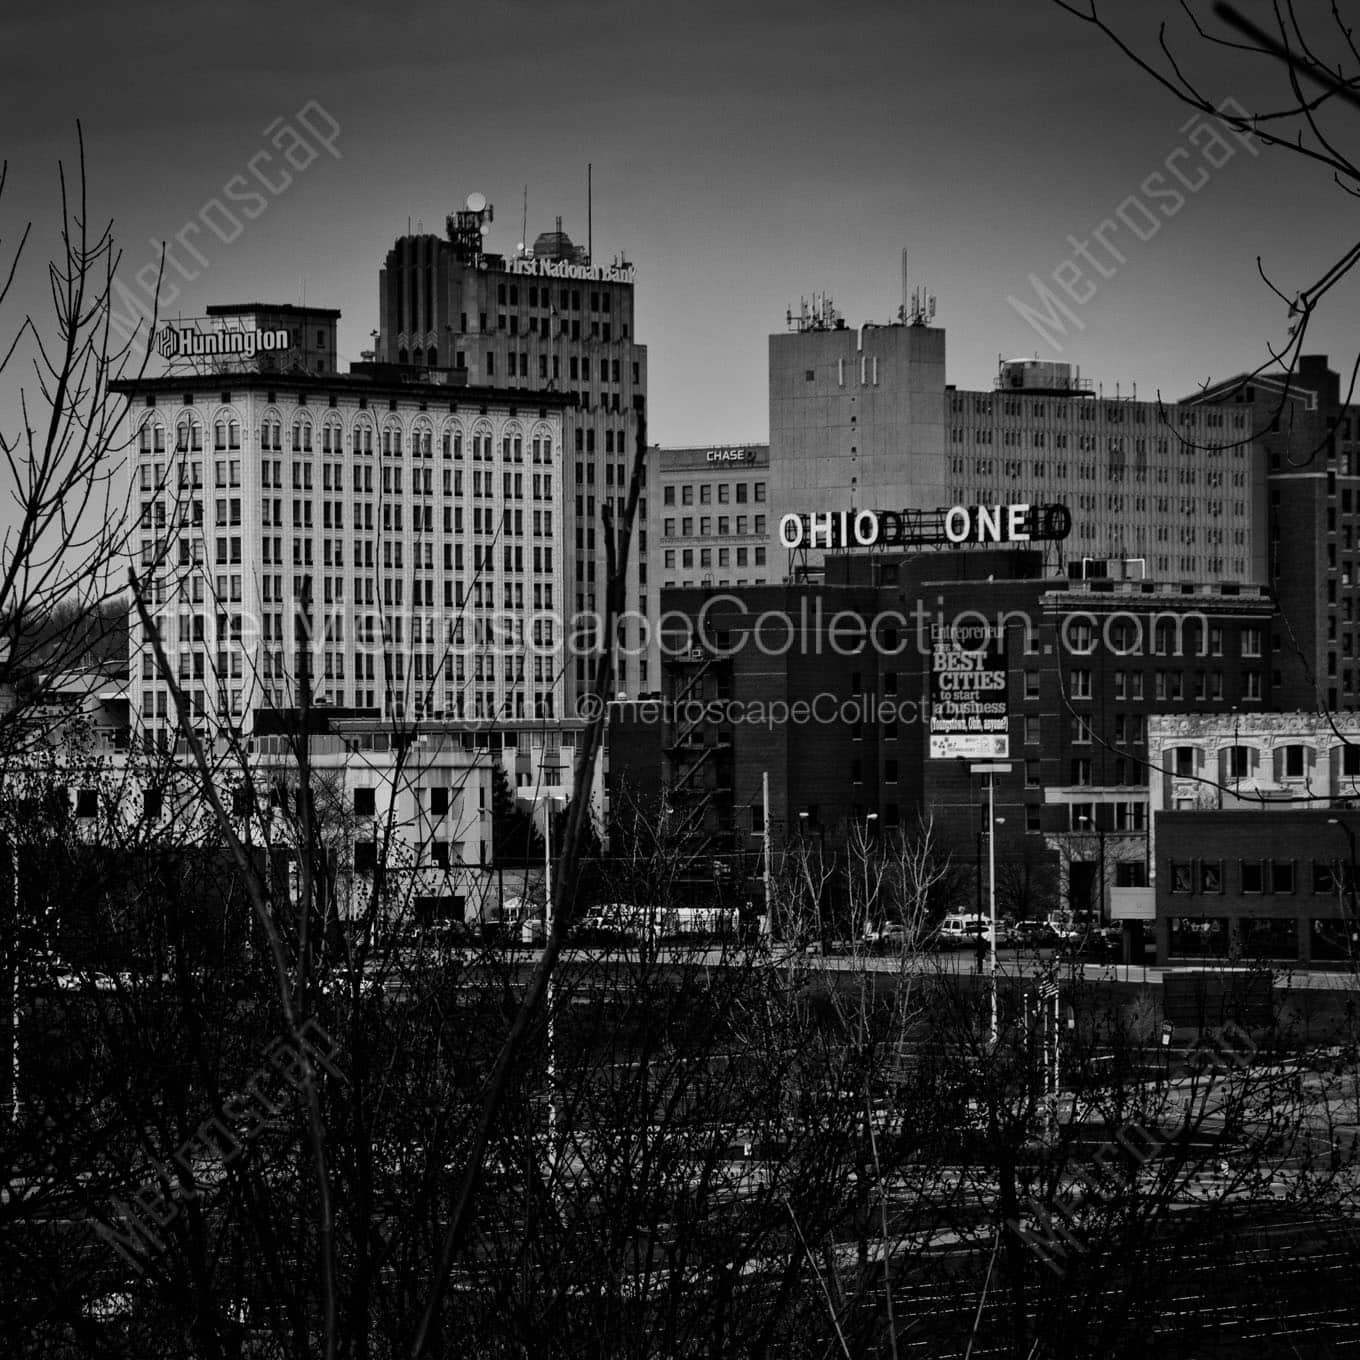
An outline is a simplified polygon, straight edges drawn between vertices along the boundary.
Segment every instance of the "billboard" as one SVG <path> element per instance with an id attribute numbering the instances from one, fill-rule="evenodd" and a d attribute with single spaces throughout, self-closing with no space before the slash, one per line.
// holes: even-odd
<path id="1" fill-rule="evenodd" d="M 931 628 L 929 758 L 1004 759 L 1009 757 L 1009 723 L 1005 631 L 983 622 L 971 623 L 934 623 Z"/>

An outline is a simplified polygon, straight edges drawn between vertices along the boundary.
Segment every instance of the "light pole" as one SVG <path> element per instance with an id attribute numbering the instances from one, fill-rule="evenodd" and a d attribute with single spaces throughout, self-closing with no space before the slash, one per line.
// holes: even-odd
<path id="1" fill-rule="evenodd" d="M 990 908 L 989 927 L 990 1028 L 991 1043 L 995 1045 L 999 1035 L 997 981 L 996 974 L 997 956 L 995 854 L 995 829 L 997 822 L 995 817 L 994 788 L 996 774 L 1011 772 L 1011 763 L 1002 761 L 972 764 L 971 771 L 986 776 L 987 803 L 989 904 Z"/>
<path id="2" fill-rule="evenodd" d="M 555 969 L 549 975 L 546 991 L 546 1066 L 547 1088 L 547 1124 L 548 1146 L 551 1152 L 555 1136 L 556 1124 L 555 1079 Z M 558 795 L 545 794 L 533 799 L 535 805 L 542 804 L 544 810 L 545 884 L 544 944 L 550 937 L 553 926 L 551 822 L 555 803 L 561 801 Z"/>
<path id="3" fill-rule="evenodd" d="M 1098 875 L 1096 897 L 1098 924 L 1103 927 L 1106 923 L 1106 898 L 1105 879 L 1106 875 L 1105 832 L 1095 817 L 1082 815 L 1078 820 L 1097 835 L 1098 843 Z"/>
<path id="4" fill-rule="evenodd" d="M 1349 897 L 1350 917 L 1348 934 L 1352 948 L 1352 958 L 1355 953 L 1356 933 L 1360 926 L 1360 913 L 1357 913 L 1356 890 L 1356 838 L 1354 830 L 1348 823 L 1337 817 L 1329 817 L 1326 824 L 1339 827 L 1347 837 L 1349 852 L 1349 860 L 1345 874 L 1344 895 L 1339 893 L 1339 898 Z"/>

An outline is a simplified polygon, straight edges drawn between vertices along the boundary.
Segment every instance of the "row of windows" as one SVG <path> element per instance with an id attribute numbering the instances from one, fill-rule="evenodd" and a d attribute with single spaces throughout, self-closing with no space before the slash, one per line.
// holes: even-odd
<path id="1" fill-rule="evenodd" d="M 1040 419 L 1098 421 L 1102 419 L 1108 424 L 1123 424 L 1127 416 L 1134 424 L 1164 424 L 1163 408 L 1155 404 L 1121 403 L 1104 403 L 1088 399 L 1071 400 L 1047 397 L 1039 398 L 951 393 L 950 404 L 951 414 L 996 415 Z M 1247 429 L 1246 412 L 1200 407 L 1182 407 L 1177 409 L 1175 422 L 1184 430 L 1200 426 L 1207 428 L 1231 428 L 1238 431 Z"/>
<path id="2" fill-rule="evenodd" d="M 733 532 L 741 537 L 749 532 L 762 538 L 766 532 L 766 517 L 760 514 L 750 518 L 739 514 L 735 519 L 735 530 L 731 528 L 733 520 L 727 516 L 716 516 L 716 532 L 718 536 L 726 536 Z M 698 537 L 708 537 L 714 534 L 714 517 L 700 516 L 698 520 Z M 679 519 L 680 537 L 695 537 L 695 518 L 686 516 Z M 668 517 L 663 520 L 663 537 L 676 538 L 677 519 Z"/>
<path id="3" fill-rule="evenodd" d="M 766 482 L 739 482 L 734 484 L 702 482 L 697 484 L 699 505 L 713 503 L 716 489 L 716 503 L 727 504 L 734 487 L 735 503 L 743 504 L 748 502 L 748 485 L 751 497 L 757 504 L 766 501 Z M 696 483 L 684 483 L 679 485 L 679 504 L 686 506 L 695 504 Z M 677 484 L 668 484 L 663 487 L 663 505 L 672 506 L 677 503 Z"/>
<path id="4" fill-rule="evenodd" d="M 1288 859 L 1239 859 L 1234 867 L 1237 892 L 1244 895 L 1287 894 L 1308 891 L 1315 895 L 1333 895 L 1350 886 L 1351 867 L 1340 861 L 1306 861 L 1302 872 L 1298 860 Z M 1228 891 L 1229 877 L 1222 859 L 1196 859 L 1192 860 L 1171 860 L 1168 865 L 1168 884 L 1171 893 L 1179 895 L 1205 894 L 1220 895 Z"/>
<path id="5" fill-rule="evenodd" d="M 748 566 L 748 550 L 745 546 L 732 549 L 721 547 L 716 550 L 716 566 L 721 567 L 735 566 L 740 568 Z M 766 565 L 766 547 L 758 546 L 750 550 L 749 564 L 759 567 Z M 685 549 L 680 552 L 680 569 L 692 569 L 695 565 L 695 549 Z M 707 568 L 714 565 L 714 549 L 700 548 L 697 566 Z M 664 552 L 664 569 L 673 571 L 677 566 L 677 551 L 667 548 Z"/>
<path id="6" fill-rule="evenodd" d="M 418 417 L 408 437 L 401 423 L 389 421 L 382 427 L 379 438 L 373 424 L 359 417 L 349 433 L 349 446 L 355 454 L 373 454 L 378 447 L 387 456 L 399 456 L 408 448 L 415 457 L 434 457 L 435 431 L 431 423 Z M 439 445 L 444 458 L 462 458 L 465 437 L 475 459 L 492 459 L 496 444 L 490 421 L 476 421 L 469 432 L 458 422 L 445 422 L 439 433 Z M 526 438 L 535 462 L 552 462 L 553 436 L 549 426 L 538 425 L 526 436 L 523 427 L 513 420 L 505 426 L 498 447 L 506 460 L 523 461 Z M 176 453 L 199 453 L 203 451 L 203 425 L 192 419 L 177 424 Z M 345 433 L 338 417 L 325 420 L 316 446 L 321 453 L 339 454 L 345 450 Z M 139 430 L 139 452 L 145 455 L 165 454 L 165 428 L 157 421 L 146 421 Z M 265 417 L 258 430 L 258 448 L 267 451 L 283 451 L 283 425 L 280 417 Z M 233 420 L 214 423 L 214 449 L 221 452 L 241 448 L 239 421 Z M 291 429 L 291 449 L 297 453 L 313 453 L 313 423 L 307 418 L 294 419 Z"/>

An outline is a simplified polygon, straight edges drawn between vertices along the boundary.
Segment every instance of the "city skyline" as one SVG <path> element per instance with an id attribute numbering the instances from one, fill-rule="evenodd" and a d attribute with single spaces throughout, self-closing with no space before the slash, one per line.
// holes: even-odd
<path id="1" fill-rule="evenodd" d="M 19 282 L 21 300 L 40 312 L 57 210 L 55 160 L 75 156 L 74 115 L 84 118 L 93 219 L 114 218 L 127 285 L 156 258 L 151 241 L 174 238 L 267 151 L 279 168 L 281 131 L 307 106 L 339 125 L 326 149 L 297 155 L 287 183 L 225 242 L 202 227 L 189 236 L 207 265 L 184 253 L 169 314 L 200 315 L 210 303 L 273 300 L 339 307 L 341 358 L 357 361 L 378 322 L 378 270 L 393 241 L 410 227 L 443 234 L 443 215 L 481 191 L 497 208 L 490 246 L 506 253 L 562 220 L 575 242 L 586 241 L 586 163 L 593 163 L 595 259 L 623 253 L 637 266 L 638 338 L 650 353 L 649 441 L 677 446 L 767 439 L 766 339 L 805 295 L 827 291 L 850 325 L 891 319 L 901 302 L 901 249 L 909 250 L 910 279 L 938 296 L 936 323 L 948 331 L 947 380 L 965 389 L 990 386 L 999 356 L 1065 359 L 1111 394 L 1177 397 L 1266 360 L 1265 341 L 1283 338 L 1284 307 L 1256 276 L 1256 254 L 1286 293 L 1309 282 L 1335 254 L 1336 190 L 1293 158 L 1232 142 L 1206 166 L 1199 125 L 1097 33 L 1050 3 L 949 11 L 864 4 L 831 17 L 801 5 L 630 19 L 621 8 L 594 3 L 554 10 L 550 31 L 526 5 L 465 21 L 416 4 L 373 64 L 376 18 L 301 6 L 270 22 L 271 39 L 289 60 L 260 64 L 249 22 L 222 33 L 211 8 L 187 6 L 173 30 L 90 9 L 83 24 L 39 15 L 22 20 L 0 100 L 13 135 L 3 221 L 8 241 L 30 215 L 36 224 Z M 1340 323 L 1357 289 L 1348 279 L 1318 319 L 1307 346 L 1348 374 L 1355 348 Z M 1251 106 L 1275 75 L 1199 52 L 1205 88 Z M 1012 299 L 1039 307 L 1031 275 L 1067 303 L 1061 332 L 1029 324 Z M 1135 36 L 1151 37 L 1148 19 L 1126 4 L 1111 11 Z M 1178 191 L 1169 161 L 1200 187 Z"/>

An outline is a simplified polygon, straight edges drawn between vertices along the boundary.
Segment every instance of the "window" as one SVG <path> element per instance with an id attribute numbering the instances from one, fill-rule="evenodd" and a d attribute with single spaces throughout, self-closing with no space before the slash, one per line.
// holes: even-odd
<path id="1" fill-rule="evenodd" d="M 1079 699 L 1089 700 L 1092 696 L 1092 672 L 1085 668 L 1074 668 L 1070 673 L 1070 698 Z"/>
<path id="2" fill-rule="evenodd" d="M 1200 891 L 1204 893 L 1222 894 L 1223 888 L 1222 861 L 1200 861 Z"/>
<path id="3" fill-rule="evenodd" d="M 1092 762 L 1090 758 L 1083 757 L 1071 760 L 1071 784 L 1078 786 L 1090 786 L 1092 781 Z"/>
<path id="4" fill-rule="evenodd" d="M 375 790 L 371 788 L 361 788 L 354 789 L 354 814 L 360 816 L 375 816 Z"/>
<path id="5" fill-rule="evenodd" d="M 1264 887 L 1264 869 L 1263 862 L 1259 860 L 1243 860 L 1240 866 L 1241 890 L 1242 894 L 1260 894 Z"/>
<path id="6" fill-rule="evenodd" d="M 1304 777 L 1306 770 L 1306 748 L 1300 744 L 1294 744 L 1282 748 L 1280 765 L 1283 776 L 1290 779 L 1299 779 Z"/>
<path id="7" fill-rule="evenodd" d="M 1170 891 L 1175 894 L 1188 894 L 1192 891 L 1193 877 L 1193 864 L 1187 861 L 1172 861 L 1170 867 Z"/>
<path id="8" fill-rule="evenodd" d="M 90 788 L 82 788 L 77 791 L 76 802 L 76 816 L 84 818 L 91 818 L 98 816 L 98 793 L 96 789 Z"/>
<path id="9" fill-rule="evenodd" d="M 1040 675 L 1038 671 L 1032 670 L 1025 670 L 1025 700 L 1037 700 L 1040 696 Z"/>
<path id="10" fill-rule="evenodd" d="M 1039 745 L 1041 738 L 1040 718 L 1036 716 L 1026 716 L 1024 720 L 1024 741 L 1026 745 Z"/>
<path id="11" fill-rule="evenodd" d="M 1271 889 L 1272 893 L 1292 894 L 1295 890 L 1295 865 L 1293 860 L 1277 860 L 1271 862 Z"/>
<path id="12" fill-rule="evenodd" d="M 442 816 L 447 814 L 449 806 L 449 790 L 445 787 L 430 787 L 430 811 L 432 816 Z"/>
<path id="13" fill-rule="evenodd" d="M 1244 627 L 1241 632 L 1241 656 L 1246 657 L 1257 657 L 1261 656 L 1262 630 L 1258 627 Z"/>

